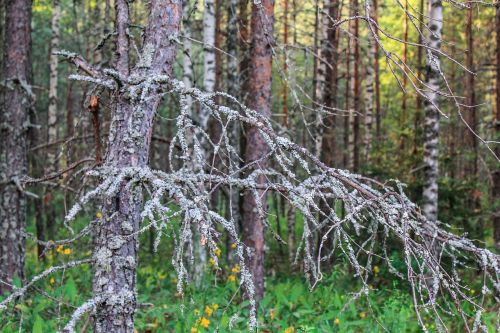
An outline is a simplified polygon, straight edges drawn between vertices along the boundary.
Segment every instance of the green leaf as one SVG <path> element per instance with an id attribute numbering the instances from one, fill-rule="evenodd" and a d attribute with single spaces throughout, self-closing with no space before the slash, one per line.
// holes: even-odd
<path id="1" fill-rule="evenodd" d="M 38 315 L 36 315 L 34 324 L 32 329 L 32 333 L 43 333 L 43 328 L 44 320 Z"/>
<path id="2" fill-rule="evenodd" d="M 74 301 L 76 296 L 76 285 L 74 280 L 72 279 L 74 278 L 69 278 L 65 285 L 64 290 L 69 300 Z"/>

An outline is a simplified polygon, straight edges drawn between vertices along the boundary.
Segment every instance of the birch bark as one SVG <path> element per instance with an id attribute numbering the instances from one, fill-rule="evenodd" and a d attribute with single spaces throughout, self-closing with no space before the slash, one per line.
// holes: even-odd
<path id="1" fill-rule="evenodd" d="M 440 82 L 441 72 L 439 54 L 432 49 L 440 49 L 443 17 L 443 9 L 441 0 L 428 0 L 428 27 L 430 31 L 427 42 L 428 47 L 432 48 L 427 50 L 426 82 L 427 88 L 425 93 L 426 99 L 424 102 L 425 109 L 424 146 L 424 162 L 425 166 L 423 194 L 423 204 L 422 209 L 425 217 L 431 223 L 436 223 L 438 216 L 438 179 L 439 165 L 438 161 L 439 147 L 439 120 L 440 116 L 438 108 L 439 102 L 437 93 L 440 88 Z"/>

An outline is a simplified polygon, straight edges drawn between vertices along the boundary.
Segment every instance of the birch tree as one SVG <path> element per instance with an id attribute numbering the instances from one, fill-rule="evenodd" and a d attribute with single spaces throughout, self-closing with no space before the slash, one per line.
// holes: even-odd
<path id="1" fill-rule="evenodd" d="M 440 87 L 441 70 L 439 49 L 440 50 L 443 19 L 443 9 L 441 0 L 429 0 L 427 12 L 428 18 L 428 30 L 429 34 L 427 38 L 427 61 L 425 83 L 425 122 L 424 131 L 425 135 L 424 142 L 424 153 L 425 175 L 423 191 L 423 204 L 422 209 L 425 216 L 429 223 L 436 223 L 438 216 L 438 179 L 439 129 L 439 122 L 440 116 L 438 94 Z"/>
<path id="2" fill-rule="evenodd" d="M 14 278 L 24 279 L 25 233 L 26 213 L 26 194 L 19 180 L 27 174 L 27 132 L 29 128 L 28 113 L 34 98 L 31 88 L 31 0 L 14 0 L 5 2 L 5 32 L 1 90 L 0 137 L 0 260 L 1 273 L 0 271 L 0 295 L 11 290 Z"/>

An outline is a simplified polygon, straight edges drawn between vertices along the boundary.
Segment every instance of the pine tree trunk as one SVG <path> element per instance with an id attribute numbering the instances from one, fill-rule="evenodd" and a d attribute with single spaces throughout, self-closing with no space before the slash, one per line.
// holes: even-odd
<path id="1" fill-rule="evenodd" d="M 466 72 L 465 75 L 465 103 L 466 107 L 462 110 L 462 114 L 470 129 L 465 126 L 463 126 L 464 149 L 465 159 L 462 172 L 464 177 L 474 178 L 477 173 L 477 157 L 478 143 L 477 138 L 472 131 L 476 132 L 477 126 L 477 122 L 475 102 L 475 90 L 474 74 Z M 466 15 L 465 35 L 467 46 L 465 65 L 470 71 L 474 71 L 474 52 L 473 31 L 472 27 L 474 7 L 470 3 Z"/>
<path id="2" fill-rule="evenodd" d="M 500 140 L 500 4 L 497 3 L 495 24 L 496 26 L 496 92 L 496 109 L 494 121 L 494 127 L 496 139 Z M 492 176 L 493 180 L 492 197 L 494 210 L 493 215 L 493 219 L 494 239 L 496 248 L 500 250 L 500 168 L 497 161 L 495 161 L 495 167 Z M 495 145 L 495 152 L 496 156 L 500 156 L 500 145 Z"/>
<path id="3" fill-rule="evenodd" d="M 130 187 L 123 184 L 116 196 L 105 198 L 103 202 L 103 217 L 94 237 L 94 257 L 96 261 L 94 268 L 93 293 L 105 300 L 98 303 L 95 312 L 94 332 L 112 332 L 134 333 L 134 315 L 137 306 L 136 291 L 136 273 L 138 257 L 138 239 L 137 232 L 141 221 L 142 195 L 140 187 Z M 127 95 L 127 89 L 122 89 L 115 96 L 115 108 L 112 119 L 107 153 L 104 166 L 119 169 L 130 167 L 147 167 L 154 116 L 161 101 L 161 95 L 154 88 L 139 101 L 132 101 Z M 182 15 L 182 7 L 181 0 L 151 0 L 148 24 L 145 30 L 144 41 L 144 52 L 154 51 L 151 57 L 151 66 L 138 65 L 131 73 L 141 76 L 164 75 L 171 75 L 173 63 L 175 59 L 176 43 L 167 37 L 179 34 Z M 117 61 L 116 70 L 124 77 L 129 76 L 129 42 L 126 28 L 129 23 L 127 0 L 116 0 L 117 29 Z"/>
<path id="4" fill-rule="evenodd" d="M 439 54 L 435 51 L 427 51 L 426 82 L 429 90 L 426 90 L 425 111 L 425 116 L 424 161 L 425 169 L 423 193 L 423 213 L 429 223 L 436 223 L 438 216 L 438 178 L 439 130 L 439 121 L 440 115 L 437 107 L 439 102 L 437 93 L 440 88 L 440 82 L 441 74 Z M 443 13 L 442 0 L 429 0 L 428 4 L 429 34 L 427 45 L 432 48 L 436 49 L 440 49 Z"/>
<path id="5" fill-rule="evenodd" d="M 249 83 L 249 107 L 268 119 L 271 117 L 271 92 L 272 70 L 272 51 L 271 46 L 274 42 L 273 35 L 274 11 L 274 0 L 262 0 L 261 4 L 252 4 L 252 11 L 251 24 L 252 38 L 250 54 Z M 259 190 L 259 199 L 255 198 L 253 193 L 247 191 L 244 195 L 242 209 L 243 236 L 245 244 L 253 250 L 253 255 L 249 261 L 249 267 L 253 275 L 255 287 L 256 299 L 262 299 L 264 292 L 264 234 L 265 216 L 261 216 L 256 208 L 257 204 L 256 200 L 260 200 L 263 208 L 267 211 L 266 191 Z M 246 146 L 244 152 L 245 165 L 252 164 L 248 173 L 256 169 L 266 169 L 268 165 L 267 159 L 260 160 L 269 153 L 269 148 L 258 128 L 246 126 Z M 255 181 L 259 184 L 265 184 L 265 176 L 258 176 Z M 253 163 L 260 159 L 258 164 Z"/>
<path id="6" fill-rule="evenodd" d="M 422 101 L 422 97 L 418 92 L 416 95 L 416 106 L 414 122 L 414 138 L 413 155 L 416 155 L 419 147 L 421 147 L 421 136 L 420 125 L 421 119 Z M 422 86 L 420 82 L 422 79 L 423 65 L 422 63 L 424 48 L 423 46 L 418 46 L 417 55 L 417 78 L 419 81 L 415 84 L 420 90 Z M 420 0 L 419 9 L 419 29 L 421 33 L 418 34 L 418 44 L 421 45 L 423 44 L 424 18 L 424 0 Z"/>
<path id="7" fill-rule="evenodd" d="M 0 265 L 0 279 L 9 284 L 13 283 L 13 277 L 24 279 L 24 265 L 25 247 L 24 232 L 26 220 L 26 200 L 16 183 L 21 177 L 26 175 L 28 163 L 27 156 L 27 127 L 28 113 L 32 102 L 31 83 L 31 0 L 12 0 L 6 2 L 5 13 L 5 39 L 2 77 L 7 85 L 1 90 L 0 139 Z M 0 295 L 11 289 L 8 285 L 0 282 Z"/>
<path id="8" fill-rule="evenodd" d="M 375 107 L 376 129 L 376 138 L 379 142 L 381 139 L 381 120 L 382 116 L 381 111 L 380 85 L 379 57 L 379 46 L 376 42 L 375 45 L 374 72 L 375 78 L 374 76 L 375 84 Z M 378 21 L 378 0 L 373 0 L 373 18 L 376 24 Z M 378 38 L 379 33 L 377 28 L 376 31 L 376 35 Z"/>
<path id="9" fill-rule="evenodd" d="M 375 74 L 373 63 L 376 56 L 376 41 L 370 29 L 369 29 L 367 37 L 368 43 L 368 53 L 366 69 L 365 94 L 365 112 L 364 123 L 365 127 L 364 138 L 364 158 L 365 162 L 368 162 L 370 158 L 371 147 L 372 143 L 372 133 L 373 111 L 374 80 Z M 371 0 L 366 0 L 366 13 L 372 16 L 373 10 Z"/>

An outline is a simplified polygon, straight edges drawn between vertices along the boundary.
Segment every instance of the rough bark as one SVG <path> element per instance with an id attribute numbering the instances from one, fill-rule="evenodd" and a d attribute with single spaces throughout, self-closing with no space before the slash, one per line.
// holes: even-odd
<path id="1" fill-rule="evenodd" d="M 24 278 L 23 268 L 24 264 L 25 246 L 24 234 L 26 214 L 26 200 L 16 183 L 27 171 L 27 135 L 28 111 L 31 105 L 32 97 L 30 84 L 31 68 L 31 0 L 13 0 L 6 3 L 5 12 L 5 39 L 2 76 L 6 84 L 1 90 L 0 139 L 0 180 L 0 221 L 1 225 L 0 232 L 0 279 L 6 283 L 0 283 L 0 294 L 10 290 L 9 284 L 13 282 L 13 277 Z"/>
<path id="2" fill-rule="evenodd" d="M 250 54 L 249 83 L 249 107 L 265 117 L 270 118 L 271 112 L 272 53 L 274 12 L 274 0 L 264 0 L 259 4 L 252 4 L 252 11 L 251 24 L 252 38 Z M 244 195 L 242 207 L 242 218 L 244 243 L 253 250 L 253 255 L 249 260 L 249 267 L 253 275 L 255 287 L 256 299 L 261 299 L 264 293 L 264 234 L 265 216 L 261 216 L 256 208 L 258 199 L 264 210 L 267 210 L 266 194 L 265 190 L 259 190 L 257 199 L 253 193 L 247 191 Z M 269 153 L 269 148 L 262 135 L 256 127 L 246 126 L 246 144 L 244 152 L 244 159 L 246 164 L 251 164 L 248 172 L 267 168 L 268 163 L 265 157 Z M 257 176 L 256 180 L 258 184 L 265 184 L 265 176 Z"/>
<path id="3" fill-rule="evenodd" d="M 426 81 L 427 89 L 425 93 L 426 99 L 424 102 L 425 107 L 424 148 L 424 164 L 425 166 L 424 173 L 423 200 L 422 211 L 429 223 L 436 223 L 438 216 L 438 178 L 439 166 L 438 162 L 439 146 L 439 122 L 440 114 L 438 108 L 438 92 L 440 88 L 440 82 L 441 74 L 439 54 L 435 51 L 427 50 Z M 440 49 L 443 13 L 442 0 L 429 0 L 428 5 L 428 21 L 429 34 L 427 42 L 428 46 L 434 49 Z"/>
<path id="4" fill-rule="evenodd" d="M 494 120 L 494 128 L 497 141 L 500 137 L 500 4 L 498 4 L 496 10 L 496 16 L 495 20 L 496 30 L 496 91 L 496 110 Z M 493 181 L 492 196 L 494 208 L 493 217 L 494 240 L 496 248 L 500 250 L 500 168 L 497 161 L 493 173 Z M 496 156 L 500 156 L 500 145 L 496 145 L 495 152 Z"/>
<path id="5" fill-rule="evenodd" d="M 94 240 L 94 257 L 96 261 L 94 269 L 93 294 L 104 300 L 99 302 L 95 311 L 94 332 L 133 332 L 134 314 L 137 305 L 136 292 L 136 276 L 138 244 L 137 233 L 141 219 L 142 194 L 139 188 L 123 184 L 116 196 L 103 199 L 101 228 L 97 228 Z M 115 108 L 111 122 L 108 149 L 104 164 L 111 168 L 140 167 L 147 167 L 150 148 L 154 116 L 161 100 L 161 96 L 153 86 L 140 100 L 133 100 L 127 97 L 127 89 L 122 89 L 115 94 Z M 144 36 L 142 59 L 132 71 L 133 75 L 143 76 L 170 75 L 176 52 L 176 43 L 167 37 L 178 35 L 182 16 L 182 0 L 152 0 L 149 5 L 149 17 Z M 128 53 L 129 49 L 129 42 L 126 28 L 129 24 L 128 13 L 128 3 L 124 0 L 117 0 L 115 4 L 118 30 L 117 43 L 117 70 L 124 78 L 129 75 Z"/>

